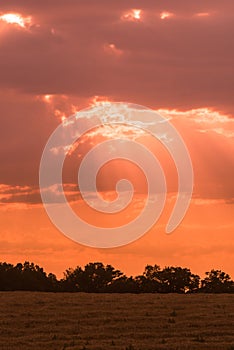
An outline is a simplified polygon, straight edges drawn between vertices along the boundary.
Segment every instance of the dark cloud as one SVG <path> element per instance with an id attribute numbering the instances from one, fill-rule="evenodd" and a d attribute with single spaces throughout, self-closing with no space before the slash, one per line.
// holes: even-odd
<path id="1" fill-rule="evenodd" d="M 142 2 L 126 1 L 111 2 L 103 1 L 59 1 L 25 2 L 20 4 L 15 1 L 6 2 L 1 11 L 17 11 L 33 17 L 34 24 L 29 31 L 10 27 L 2 35 L 0 65 L 5 68 L 1 73 L 1 87 L 13 88 L 30 93 L 57 93 L 74 94 L 85 97 L 96 95 L 106 95 L 118 100 L 128 100 L 156 107 L 166 107 L 187 108 L 205 106 L 215 106 L 224 110 L 232 110 L 232 103 L 234 84 L 234 71 L 233 67 L 234 51 L 233 36 L 234 32 L 233 23 L 234 3 L 230 1 L 165 1 L 160 3 L 153 1 Z M 135 7 L 143 9 L 142 22 L 121 21 L 121 15 Z M 106 51 L 103 46 L 113 44 L 124 53 L 119 57 Z M 163 11 L 170 11 L 176 16 L 162 21 L 159 14 Z M 197 17 L 196 13 L 211 13 L 208 17 Z"/>

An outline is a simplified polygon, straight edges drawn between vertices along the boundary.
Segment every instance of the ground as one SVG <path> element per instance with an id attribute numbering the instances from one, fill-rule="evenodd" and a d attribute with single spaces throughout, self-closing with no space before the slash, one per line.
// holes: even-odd
<path id="1" fill-rule="evenodd" d="M 222 294 L 218 295 L 212 294 L 183 295 L 171 294 L 105 294 L 63 293 L 17 292 L 0 292 L 0 350 L 44 350 L 49 349 L 66 350 L 118 349 L 127 350 L 170 349 L 201 349 L 234 350 L 234 295 Z"/>

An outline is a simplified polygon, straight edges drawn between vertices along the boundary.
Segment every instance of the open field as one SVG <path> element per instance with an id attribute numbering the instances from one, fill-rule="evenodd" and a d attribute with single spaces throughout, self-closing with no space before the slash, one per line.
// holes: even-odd
<path id="1" fill-rule="evenodd" d="M 68 349 L 72 350 L 107 349 L 137 350 L 158 349 L 221 349 L 234 350 L 234 295 L 223 294 L 217 295 L 212 294 L 184 295 L 170 294 L 166 295 L 158 294 L 88 294 L 78 293 L 74 294 L 68 293 L 61 294 L 33 292 L 0 292 L 0 350 L 7 350 Z"/>

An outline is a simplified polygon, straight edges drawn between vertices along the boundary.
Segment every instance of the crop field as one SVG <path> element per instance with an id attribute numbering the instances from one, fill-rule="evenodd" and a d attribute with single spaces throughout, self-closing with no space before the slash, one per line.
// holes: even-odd
<path id="1" fill-rule="evenodd" d="M 234 294 L 199 294 L 195 295 L 161 294 L 104 294 L 62 293 L 18 292 L 0 292 L 0 350 L 42 350 L 46 349 L 71 350 L 111 349 L 133 350 L 164 349 L 201 349 L 234 350 Z"/>

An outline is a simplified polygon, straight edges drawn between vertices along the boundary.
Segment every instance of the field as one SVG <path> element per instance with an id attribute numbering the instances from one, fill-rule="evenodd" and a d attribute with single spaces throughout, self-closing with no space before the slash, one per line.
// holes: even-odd
<path id="1" fill-rule="evenodd" d="M 0 350 L 24 350 L 51 349 L 66 350 L 113 349 L 131 350 L 164 349 L 201 349 L 234 350 L 234 295 L 222 294 L 179 295 L 175 294 L 164 295 L 160 294 L 88 294 L 78 293 L 74 294 L 68 293 L 63 294 L 31 292 L 0 292 Z"/>

